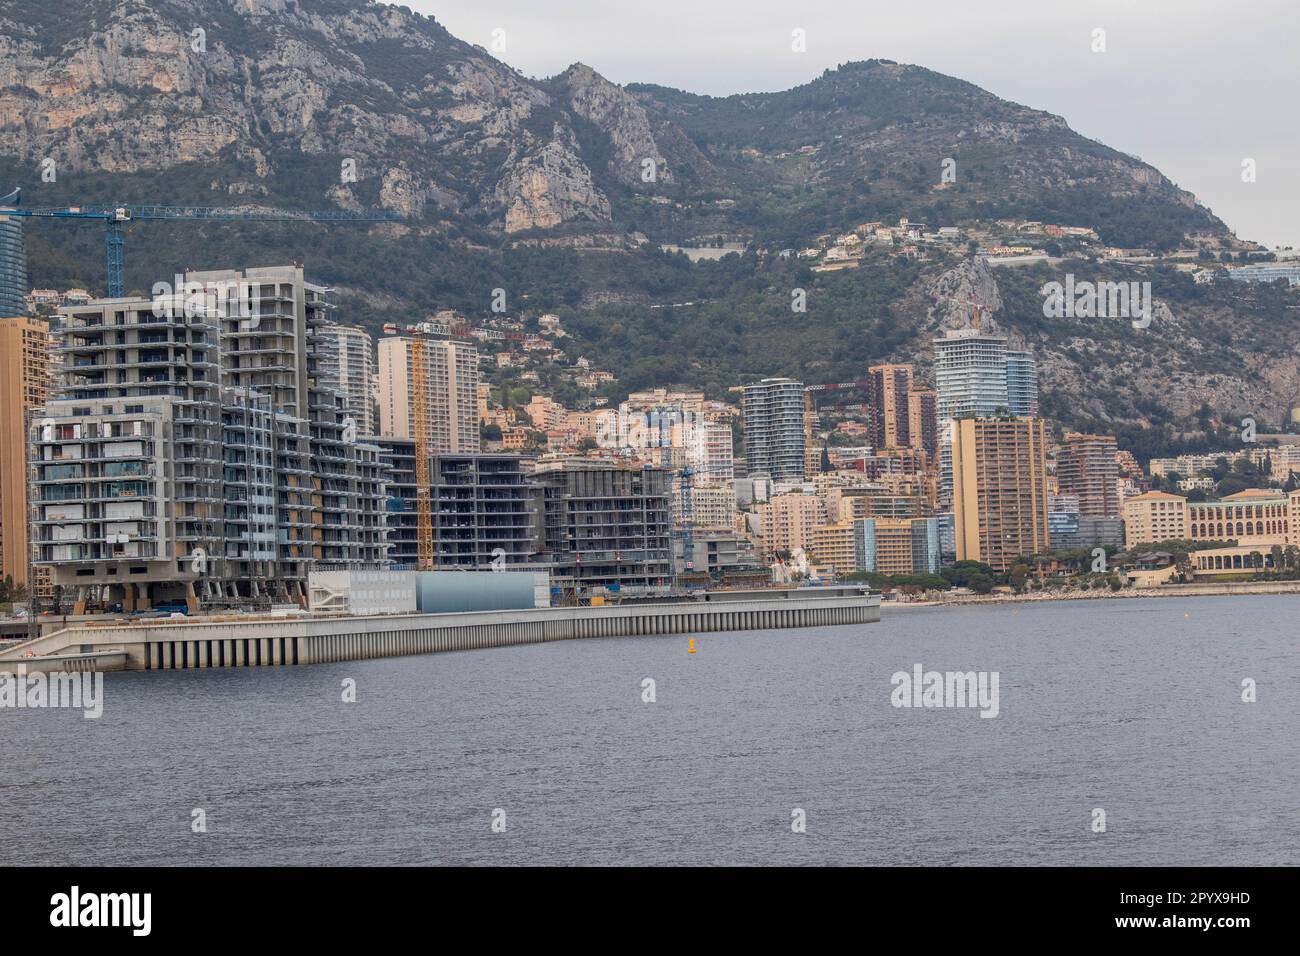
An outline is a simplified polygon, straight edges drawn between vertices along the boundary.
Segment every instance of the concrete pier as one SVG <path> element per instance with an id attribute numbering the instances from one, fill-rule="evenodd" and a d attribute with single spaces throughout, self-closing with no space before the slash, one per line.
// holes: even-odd
<path id="1" fill-rule="evenodd" d="M 51 655 L 87 655 L 104 669 L 150 670 L 299 665 L 499 647 L 559 640 L 863 624 L 879 621 L 879 597 L 861 585 L 754 591 L 707 592 L 665 603 L 633 603 L 609 606 L 358 617 L 250 618 L 246 621 L 164 621 L 106 626 L 75 625 L 0 652 L 0 672 L 11 662 L 29 663 Z"/>

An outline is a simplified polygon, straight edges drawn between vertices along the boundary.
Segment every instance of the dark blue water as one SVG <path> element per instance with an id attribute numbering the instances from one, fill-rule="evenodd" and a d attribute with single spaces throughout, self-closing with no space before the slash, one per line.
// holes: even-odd
<path id="1" fill-rule="evenodd" d="M 366 662 L 275 669 L 106 675 L 104 716 L 86 721 L 77 711 L 0 711 L 0 862 L 8 864 L 1300 864 L 1300 647 L 1295 627 L 1300 598 L 1278 596 L 1062 602 L 1005 606 L 887 610 L 877 625 L 698 635 L 693 657 L 683 636 L 604 639 Z M 983 720 L 975 710 L 905 710 L 890 706 L 890 676 L 919 662 L 928 669 L 1000 672 L 1000 716 Z M 1257 680 L 1258 702 L 1241 702 L 1241 679 Z M 807 833 L 790 832 L 794 807 L 807 811 Z M 190 832 L 194 808 L 206 811 L 208 833 Z M 644 677 L 656 679 L 657 703 L 640 700 Z M 342 703 L 341 681 L 356 680 L 358 702 Z M 1107 833 L 1089 829 L 1095 806 L 1107 813 Z M 505 833 L 491 832 L 493 809 L 505 809 Z"/>

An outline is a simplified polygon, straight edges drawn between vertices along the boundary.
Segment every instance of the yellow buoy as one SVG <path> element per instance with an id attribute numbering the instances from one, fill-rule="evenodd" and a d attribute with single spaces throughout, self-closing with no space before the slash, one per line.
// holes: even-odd
<path id="1" fill-rule="evenodd" d="M 694 654 L 697 652 L 696 650 L 694 638 L 689 638 L 689 645 L 688 654 Z"/>

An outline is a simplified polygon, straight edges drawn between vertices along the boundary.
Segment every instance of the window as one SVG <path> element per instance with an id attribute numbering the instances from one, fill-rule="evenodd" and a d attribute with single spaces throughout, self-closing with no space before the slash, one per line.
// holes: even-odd
<path id="1" fill-rule="evenodd" d="M 43 488 L 41 499 L 45 501 L 64 501 L 80 499 L 83 495 L 84 487 L 78 483 L 68 485 L 56 485 Z"/>

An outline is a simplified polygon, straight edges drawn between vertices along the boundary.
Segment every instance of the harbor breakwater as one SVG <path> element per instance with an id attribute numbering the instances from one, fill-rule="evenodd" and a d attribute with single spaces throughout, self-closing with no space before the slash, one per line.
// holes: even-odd
<path id="1" fill-rule="evenodd" d="M 19 673 L 97 670 L 157 670 L 299 665 L 487 648 L 580 638 L 680 634 L 871 623 L 879 620 L 879 596 L 863 585 L 707 592 L 661 603 L 630 603 L 606 606 L 483 611 L 441 614 L 268 618 L 251 617 L 236 621 L 173 620 L 104 625 L 82 624 L 62 629 L 0 652 L 0 671 Z"/>

